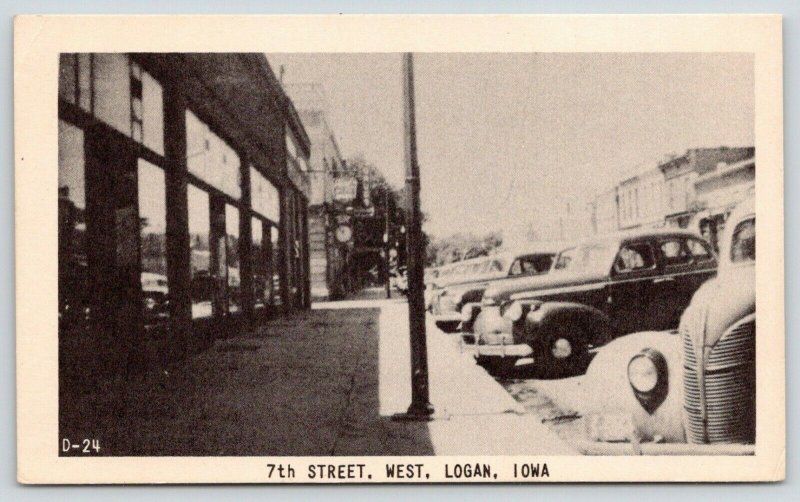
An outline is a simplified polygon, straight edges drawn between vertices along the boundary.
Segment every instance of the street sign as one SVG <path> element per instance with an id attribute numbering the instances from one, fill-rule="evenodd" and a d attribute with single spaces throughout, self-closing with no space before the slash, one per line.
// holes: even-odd
<path id="1" fill-rule="evenodd" d="M 345 176 L 347 177 L 341 177 L 334 179 L 333 190 L 333 197 L 334 201 L 346 204 L 350 203 L 355 199 L 357 194 L 358 182 L 355 177 Z"/>
<path id="2" fill-rule="evenodd" d="M 375 208 L 376 207 L 372 206 L 367 208 L 354 208 L 352 213 L 354 217 L 358 217 L 362 218 L 369 217 L 375 217 Z"/>

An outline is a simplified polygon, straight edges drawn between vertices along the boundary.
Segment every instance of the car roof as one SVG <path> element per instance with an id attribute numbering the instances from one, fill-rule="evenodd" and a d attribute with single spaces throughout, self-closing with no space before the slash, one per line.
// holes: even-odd
<path id="1" fill-rule="evenodd" d="M 490 256 L 493 258 L 501 257 L 499 258 L 509 259 L 521 256 L 533 254 L 556 254 L 562 250 L 570 246 L 570 242 L 560 241 L 548 241 L 546 242 L 542 242 L 532 243 L 528 245 L 505 249 L 498 250 L 497 254 Z"/>
<path id="2" fill-rule="evenodd" d="M 576 246 L 594 244 L 596 243 L 621 245 L 628 242 L 651 239 L 662 238 L 692 238 L 703 239 L 697 232 L 682 229 L 666 228 L 657 228 L 655 229 L 637 229 L 615 232 L 587 238 L 576 241 L 572 247 Z"/>

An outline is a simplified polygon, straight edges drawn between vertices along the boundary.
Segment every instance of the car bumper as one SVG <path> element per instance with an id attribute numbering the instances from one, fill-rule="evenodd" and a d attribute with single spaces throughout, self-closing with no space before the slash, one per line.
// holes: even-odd
<path id="1" fill-rule="evenodd" d="M 525 344 L 505 344 L 493 345 L 477 345 L 475 349 L 476 357 L 488 357 L 492 358 L 496 357 L 503 358 L 507 357 L 514 358 L 529 358 L 533 352 L 532 348 Z M 533 363 L 532 359 L 530 362 Z"/>
<path id="2" fill-rule="evenodd" d="M 454 322 L 462 322 L 462 315 L 458 312 L 442 312 L 444 313 L 433 314 L 433 318 L 436 323 L 440 323 L 445 322 L 449 323 Z"/>

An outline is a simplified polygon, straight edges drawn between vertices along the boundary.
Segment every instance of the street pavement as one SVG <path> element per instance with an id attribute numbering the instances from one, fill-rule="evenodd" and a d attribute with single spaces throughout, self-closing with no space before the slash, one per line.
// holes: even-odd
<path id="1" fill-rule="evenodd" d="M 392 420 L 392 415 L 406 410 L 410 401 L 410 349 L 407 305 L 403 299 L 363 300 L 316 304 L 313 310 L 277 319 L 249 332 L 217 341 L 210 349 L 163 368 L 118 379 L 62 400 L 61 436 L 100 438 L 104 455 L 262 455 L 266 456 L 355 455 L 572 455 L 578 453 L 531 414 L 524 414 L 519 404 L 466 354 L 460 351 L 457 341 L 427 323 L 431 401 L 436 411 L 432 421 L 410 422 Z"/>

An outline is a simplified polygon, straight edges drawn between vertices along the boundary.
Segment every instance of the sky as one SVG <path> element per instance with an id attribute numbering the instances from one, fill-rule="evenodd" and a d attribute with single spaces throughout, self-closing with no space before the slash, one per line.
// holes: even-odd
<path id="1" fill-rule="evenodd" d="M 426 215 L 425 231 L 438 238 L 455 233 L 502 231 L 506 237 L 554 214 L 554 209 L 567 200 L 587 202 L 597 193 L 613 186 L 625 173 L 653 167 L 669 153 L 682 153 L 691 147 L 754 146 L 753 57 L 748 54 L 696 53 L 642 54 L 638 53 L 426 53 L 414 55 L 418 155 L 421 175 L 422 208 Z M 345 158 L 361 155 L 379 168 L 394 186 L 401 188 L 404 178 L 401 54 L 266 54 L 277 75 L 283 65 L 285 84 L 318 83 L 324 87 L 326 116 Z"/>

